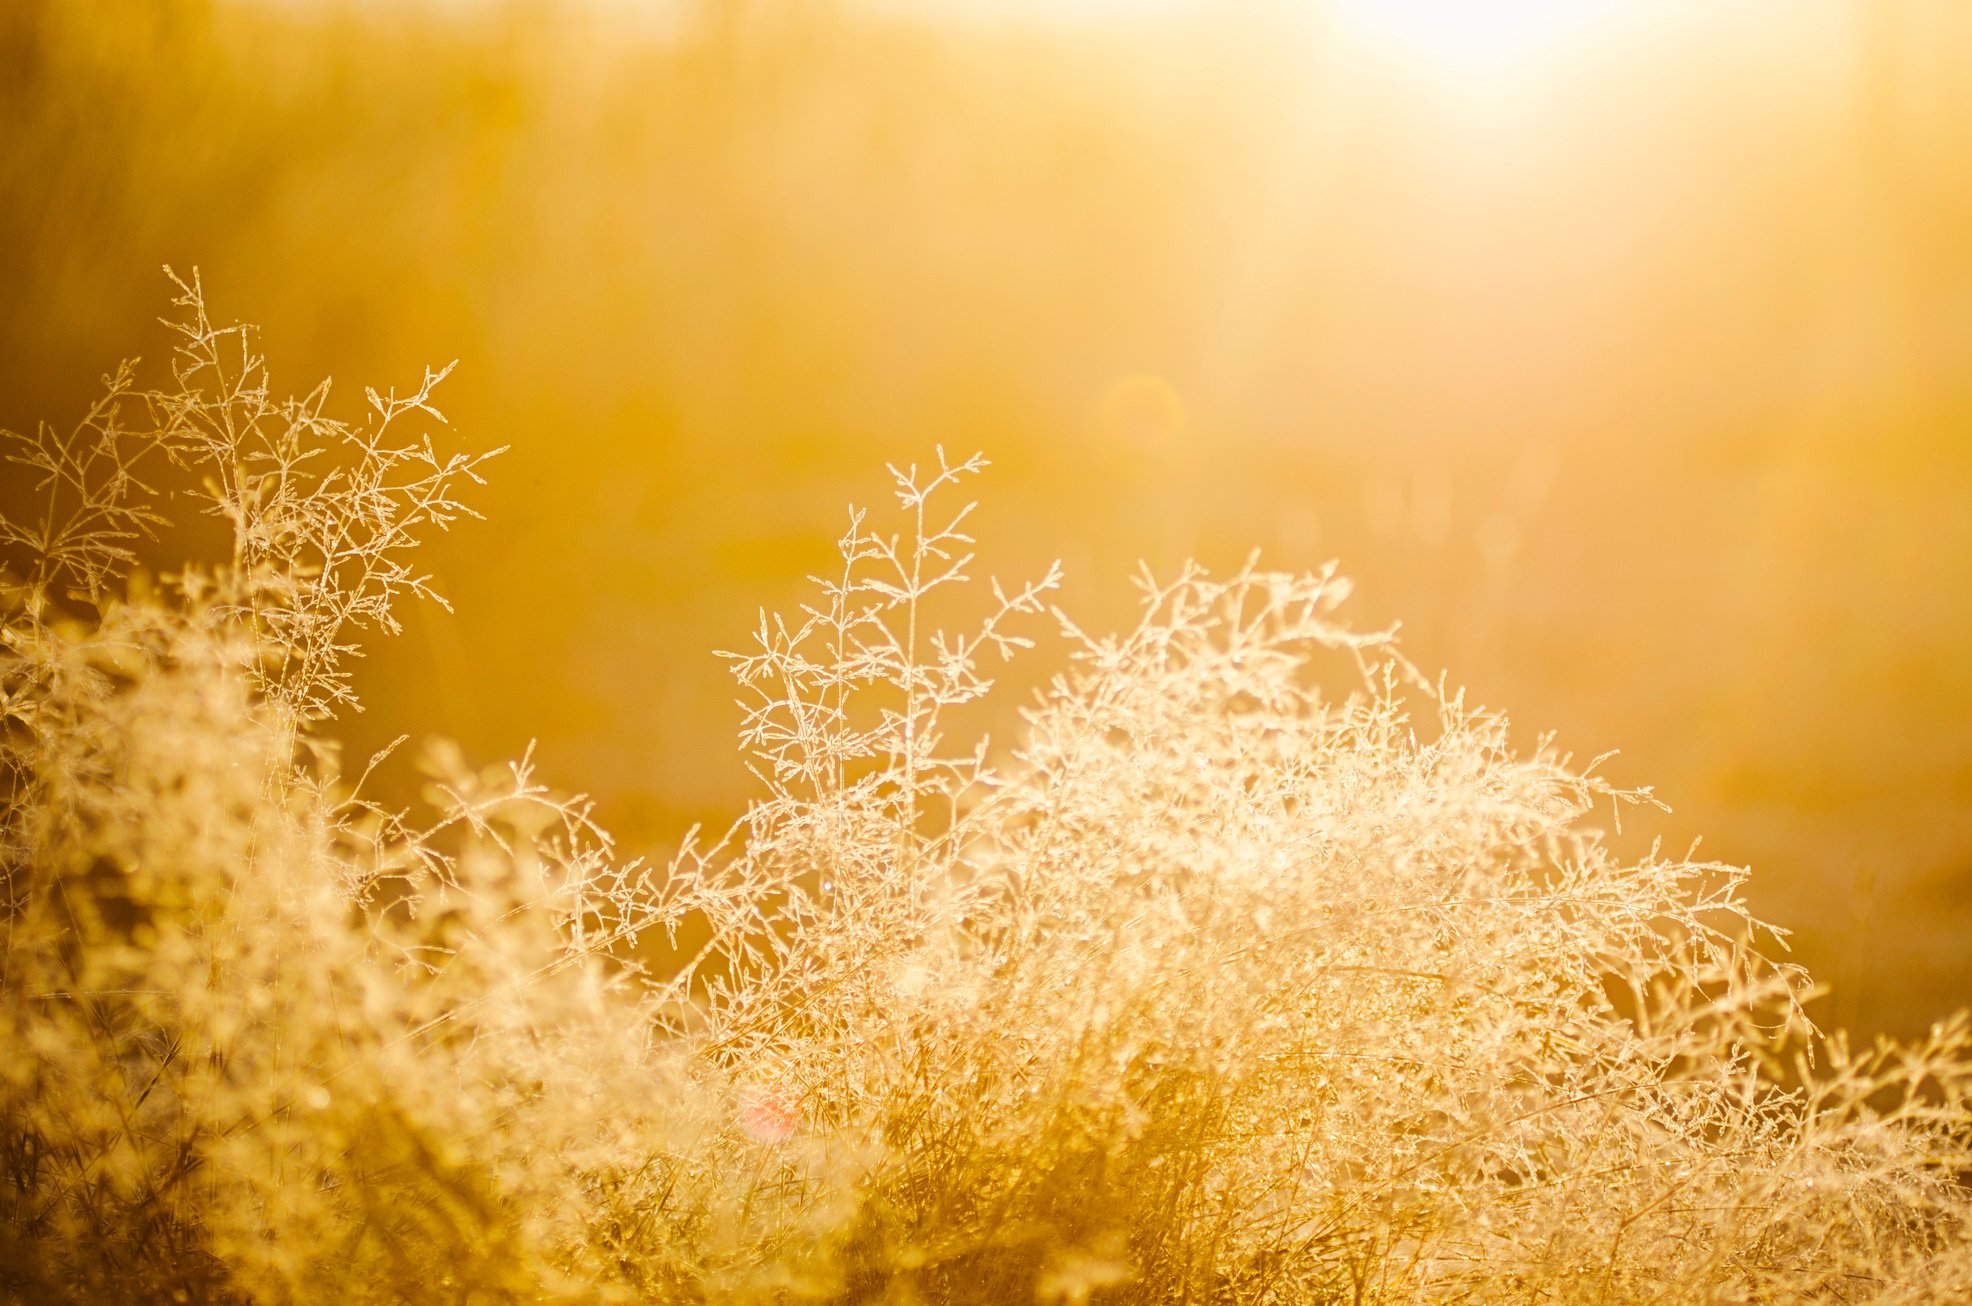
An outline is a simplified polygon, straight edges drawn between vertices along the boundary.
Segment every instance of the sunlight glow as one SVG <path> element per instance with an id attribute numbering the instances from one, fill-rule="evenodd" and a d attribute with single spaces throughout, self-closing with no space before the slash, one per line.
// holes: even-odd
<path id="1" fill-rule="evenodd" d="M 1621 10 L 1637 8 L 1633 0 L 1328 0 L 1330 10 L 1346 30 L 1430 66 L 1435 71 L 1472 80 L 1491 81 L 1519 76 L 1604 28 Z"/>

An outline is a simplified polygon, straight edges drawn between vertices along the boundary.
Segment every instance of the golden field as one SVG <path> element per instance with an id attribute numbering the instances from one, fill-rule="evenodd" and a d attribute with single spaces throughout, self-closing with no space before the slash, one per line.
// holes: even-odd
<path id="1" fill-rule="evenodd" d="M 1972 19 L 1948 0 L 1634 5 L 1512 0 L 1485 26 L 1428 1 L 1132 5 L 13 3 L 0 16 L 0 423 L 23 436 L 0 491 L 7 517 L 8 1019 L 29 1056 L 10 1072 L 0 1291 L 104 1301 L 136 1276 L 189 1300 L 906 1300 L 1943 1300 L 1964 1288 L 1960 1007 L 1972 963 Z M 841 580 L 844 503 L 874 506 L 851 560 L 904 573 L 976 484 L 941 489 L 930 523 L 890 512 L 885 463 L 925 475 L 984 449 L 970 586 Z M 995 574 L 1029 650 L 933 657 L 929 629 L 992 616 Z M 430 464 L 348 441 L 384 420 L 433 439 Z M 271 391 L 214 389 L 247 375 L 235 321 L 260 322 Z M 115 418 L 77 426 L 121 358 L 142 354 Z M 1919 1043 L 1849 1062 L 1809 1027 Z M 758 613 L 823 613 L 805 646 Z M 427 411 L 393 402 L 454 358 Z M 156 497 L 103 477 L 127 456 Z"/>

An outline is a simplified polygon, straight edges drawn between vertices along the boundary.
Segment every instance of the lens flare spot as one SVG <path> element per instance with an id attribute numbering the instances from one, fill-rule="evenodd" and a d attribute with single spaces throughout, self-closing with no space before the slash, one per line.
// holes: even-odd
<path id="1" fill-rule="evenodd" d="M 1129 449 L 1148 451 L 1167 447 L 1177 442 L 1183 435 L 1187 419 L 1186 406 L 1176 388 L 1158 375 L 1139 373 L 1121 378 L 1108 389 L 1101 403 L 1101 425 L 1108 438 Z"/>
<path id="2" fill-rule="evenodd" d="M 747 1135 L 757 1141 L 769 1143 L 784 1142 L 793 1137 L 802 1123 L 802 1111 L 799 1096 L 784 1087 L 775 1085 L 764 1085 L 751 1088 L 742 1094 L 739 1112 L 740 1123 Z"/>

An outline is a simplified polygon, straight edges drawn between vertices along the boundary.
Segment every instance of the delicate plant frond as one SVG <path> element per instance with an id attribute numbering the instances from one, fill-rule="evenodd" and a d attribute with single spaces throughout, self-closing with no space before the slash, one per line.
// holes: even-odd
<path id="1" fill-rule="evenodd" d="M 433 370 L 410 393 L 370 390 L 363 422 L 331 418 L 328 387 L 276 401 L 251 328 L 213 324 L 195 276 L 180 287 L 170 384 L 146 390 L 127 366 L 76 428 L 8 438 L 37 485 L 34 511 L 0 528 L 9 559 L 0 691 L 0 1296 L 26 1301 L 395 1302 L 415 1301 L 1934 1302 L 1972 1292 L 1972 1027 L 1960 1016 L 1912 1046 L 1821 1039 L 1802 1009 L 1813 987 L 1743 904 L 1744 870 L 1687 856 L 1621 857 L 1593 828 L 1599 814 L 1653 801 L 1542 743 L 1517 751 L 1501 718 L 1417 674 L 1388 632 L 1353 629 L 1336 572 L 1143 575 L 1137 624 L 1094 635 L 1048 604 L 1060 574 L 970 591 L 969 507 L 948 506 L 983 458 L 892 468 L 898 525 L 852 510 L 835 570 L 794 614 L 759 614 L 751 650 L 729 654 L 761 797 L 732 828 L 657 865 L 620 858 L 587 799 L 553 793 L 532 758 L 476 769 L 451 745 L 424 748 L 425 804 L 402 811 L 367 795 L 382 754 L 348 777 L 322 719 L 353 703 L 347 660 L 431 582 L 410 563 L 419 539 L 460 519 L 484 456 L 438 451 Z M 189 469 L 230 531 L 231 555 L 152 581 L 132 564 L 162 520 L 152 484 Z M 966 728 L 1000 661 L 1032 647 L 1039 627 L 1058 629 L 1066 659 L 1005 746 Z M 977 599 L 970 623 L 934 617 L 962 594 Z"/>

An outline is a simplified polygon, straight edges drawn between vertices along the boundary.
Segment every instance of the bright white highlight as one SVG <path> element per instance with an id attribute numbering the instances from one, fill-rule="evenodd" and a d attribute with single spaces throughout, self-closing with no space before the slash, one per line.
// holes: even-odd
<path id="1" fill-rule="evenodd" d="M 1432 66 L 1435 70 L 1477 80 L 1509 79 L 1603 31 L 1622 10 L 1635 8 L 1635 0 L 1324 0 L 1345 31 Z"/>

